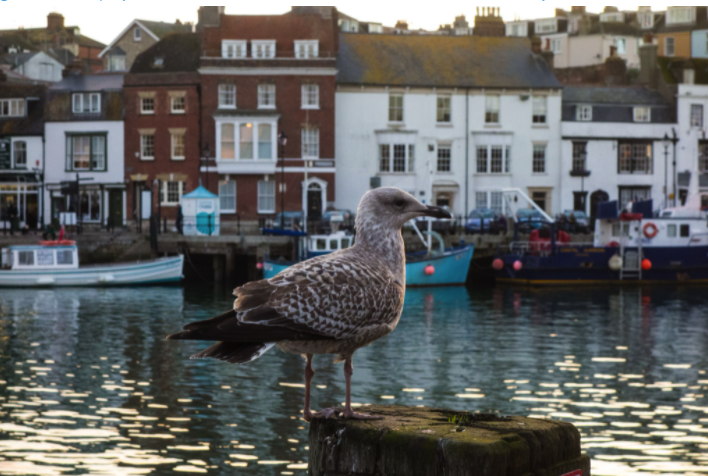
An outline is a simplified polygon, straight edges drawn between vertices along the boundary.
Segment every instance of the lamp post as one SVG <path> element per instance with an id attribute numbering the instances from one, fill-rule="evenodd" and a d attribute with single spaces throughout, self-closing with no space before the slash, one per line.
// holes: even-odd
<path id="1" fill-rule="evenodd" d="M 287 142 L 287 136 L 282 129 L 278 135 L 278 142 L 280 146 L 281 175 L 281 229 L 284 230 L 284 197 L 285 193 L 284 166 L 284 147 Z"/>
<path id="2" fill-rule="evenodd" d="M 675 128 L 672 128 L 672 136 L 671 140 L 673 147 L 673 190 L 674 200 L 673 202 L 674 208 L 677 204 L 677 173 L 676 166 L 677 168 L 676 151 L 676 145 L 679 140 L 677 136 Z"/>
<path id="3" fill-rule="evenodd" d="M 664 207 L 668 207 L 668 149 L 671 142 L 669 138 L 667 133 L 665 133 L 664 137 L 662 142 L 664 147 L 665 166 L 664 177 Z"/>

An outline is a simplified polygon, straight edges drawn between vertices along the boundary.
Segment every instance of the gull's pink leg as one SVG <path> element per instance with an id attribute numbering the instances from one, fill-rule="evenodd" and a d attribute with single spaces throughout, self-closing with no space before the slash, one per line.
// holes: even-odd
<path id="1" fill-rule="evenodd" d="M 307 354 L 306 357 L 305 380 L 305 390 L 304 417 L 305 421 L 310 422 L 312 421 L 313 417 L 323 417 L 328 418 L 336 414 L 336 410 L 333 408 L 329 408 L 315 413 L 311 412 L 310 407 L 311 382 L 315 372 L 312 368 L 312 362 L 313 354 Z"/>
<path id="2" fill-rule="evenodd" d="M 354 412 L 351 407 L 351 377 L 353 373 L 352 358 L 351 356 L 345 360 L 344 367 L 346 386 L 346 394 L 345 407 L 343 413 L 343 417 L 347 419 L 372 420 L 384 419 L 380 416 L 375 416 L 368 414 Z"/>

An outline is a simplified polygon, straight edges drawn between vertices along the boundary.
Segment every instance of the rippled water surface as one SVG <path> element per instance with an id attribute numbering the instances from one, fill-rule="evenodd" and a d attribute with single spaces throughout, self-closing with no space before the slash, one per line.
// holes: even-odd
<path id="1" fill-rule="evenodd" d="M 209 317 L 230 308 L 232 301 L 227 292 L 189 288 L 169 287 L 140 289 L 0 290 L 0 474 L 171 474 L 175 471 L 216 474 L 305 474 L 307 465 L 307 424 L 300 419 L 304 391 L 302 358 L 273 351 L 249 365 L 239 367 L 219 362 L 187 360 L 190 354 L 205 346 L 195 342 L 166 342 L 163 337 L 187 322 Z M 649 473 L 667 475 L 708 473 L 708 295 L 703 288 L 664 289 L 561 289 L 555 290 L 442 288 L 407 291 L 405 312 L 398 327 L 390 336 L 354 354 L 353 400 L 357 402 L 436 406 L 559 419 L 574 422 L 582 432 L 584 450 L 593 458 L 593 475 Z M 317 357 L 313 408 L 338 404 L 345 398 L 342 365 L 332 365 L 330 357 Z"/>

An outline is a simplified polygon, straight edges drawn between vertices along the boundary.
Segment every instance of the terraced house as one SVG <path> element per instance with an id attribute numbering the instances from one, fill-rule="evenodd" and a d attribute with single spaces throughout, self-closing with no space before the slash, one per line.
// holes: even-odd
<path id="1" fill-rule="evenodd" d="M 338 45 L 336 8 L 295 7 L 285 15 L 245 16 L 220 14 L 211 16 L 213 24 L 202 28 L 201 90 L 202 118 L 202 155 L 206 160 L 200 171 L 209 175 L 208 188 L 220 196 L 222 221 L 238 216 L 247 220 L 267 218 L 282 210 L 306 212 L 310 219 L 319 218 L 329 204 L 334 203 L 335 139 L 334 112 L 335 68 Z M 218 7 L 201 7 L 202 16 L 211 8 L 218 14 Z"/>
<path id="2" fill-rule="evenodd" d="M 355 209 L 359 197 L 372 186 L 397 186 L 427 203 L 450 207 L 458 216 L 476 207 L 490 207 L 502 213 L 502 188 L 519 187 L 548 212 L 558 209 L 560 202 L 560 136 L 561 86 L 538 49 L 534 52 L 528 38 L 498 38 L 467 36 L 370 35 L 341 33 L 336 100 L 337 207 Z"/>

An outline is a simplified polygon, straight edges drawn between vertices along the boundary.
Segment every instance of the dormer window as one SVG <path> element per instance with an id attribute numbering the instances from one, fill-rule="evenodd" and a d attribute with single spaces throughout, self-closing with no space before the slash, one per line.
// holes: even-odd
<path id="1" fill-rule="evenodd" d="M 654 24 L 654 12 L 637 12 L 637 18 L 641 28 L 643 29 L 652 28 Z"/>
<path id="2" fill-rule="evenodd" d="M 694 23 L 696 19 L 695 12 L 696 12 L 696 8 L 692 6 L 683 6 L 679 7 L 668 7 L 666 15 L 666 21 L 667 25 L 678 24 Z"/>
<path id="3" fill-rule="evenodd" d="M 0 117 L 23 117 L 25 114 L 25 99 L 20 98 L 16 99 L 0 99 Z"/>
<path id="4" fill-rule="evenodd" d="M 294 40 L 295 57 L 298 59 L 318 58 L 318 40 Z"/>
<path id="5" fill-rule="evenodd" d="M 634 107 L 633 112 L 634 122 L 651 122 L 651 107 L 641 106 L 643 107 Z"/>
<path id="6" fill-rule="evenodd" d="M 251 54 L 252 58 L 257 59 L 271 59 L 275 58 L 276 54 L 275 52 L 276 42 L 275 40 L 252 40 Z"/>
<path id="7" fill-rule="evenodd" d="M 624 22 L 624 14 L 621 12 L 611 12 L 609 13 L 604 13 L 600 14 L 600 22 L 606 23 L 617 22 Z"/>
<path id="8" fill-rule="evenodd" d="M 157 67 L 162 67 L 164 64 L 164 57 L 160 56 L 154 58 L 154 66 Z"/>
<path id="9" fill-rule="evenodd" d="M 75 93 L 72 97 L 72 113 L 100 113 L 100 102 L 101 97 L 100 93 Z"/>
<path id="10" fill-rule="evenodd" d="M 555 18 L 550 18 L 552 19 L 547 19 L 537 20 L 535 26 L 535 33 L 553 33 L 557 32 L 557 22 Z"/>
<path id="11" fill-rule="evenodd" d="M 581 104 L 576 107 L 576 121 L 592 121 L 592 106 L 587 104 Z"/>
<path id="12" fill-rule="evenodd" d="M 134 41 L 138 42 L 141 41 L 142 37 L 142 29 L 141 31 L 140 27 L 135 27 L 133 30 L 133 35 Z"/>
<path id="13" fill-rule="evenodd" d="M 695 82 L 695 74 L 693 69 L 684 69 L 683 72 L 683 84 L 694 84 Z"/>
<path id="14" fill-rule="evenodd" d="M 222 40 L 222 58 L 247 58 L 247 40 Z"/>

